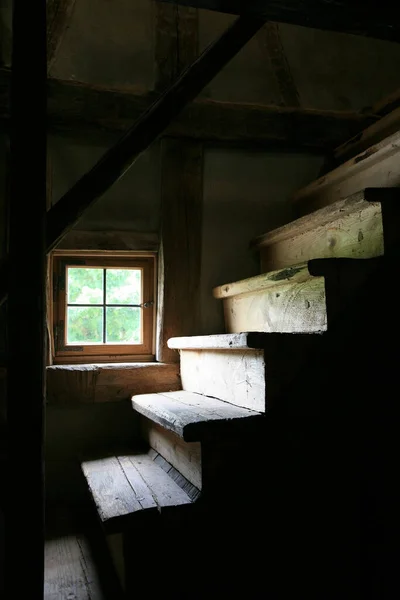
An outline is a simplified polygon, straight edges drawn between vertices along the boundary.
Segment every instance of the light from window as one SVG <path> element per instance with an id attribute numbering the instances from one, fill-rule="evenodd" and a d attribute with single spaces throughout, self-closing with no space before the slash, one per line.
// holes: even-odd
<path id="1" fill-rule="evenodd" d="M 67 344 L 142 344 L 141 306 L 142 302 L 142 274 L 140 269 L 68 267 L 67 272 Z"/>

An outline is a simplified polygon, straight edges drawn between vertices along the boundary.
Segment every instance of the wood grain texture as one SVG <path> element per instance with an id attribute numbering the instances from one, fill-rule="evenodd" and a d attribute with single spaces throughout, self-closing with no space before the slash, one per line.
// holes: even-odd
<path id="1" fill-rule="evenodd" d="M 383 254 L 383 235 L 381 205 L 377 202 L 366 202 L 364 192 L 360 192 L 343 200 L 339 200 L 325 207 L 293 221 L 254 240 L 253 245 L 258 248 L 260 255 L 262 272 L 284 268 L 300 262 L 316 258 L 348 257 L 357 258 L 369 258 Z"/>
<path id="2" fill-rule="evenodd" d="M 202 147 L 199 143 L 184 142 L 177 140 L 163 140 L 162 145 L 162 205 L 161 250 L 159 260 L 159 301 L 157 336 L 157 359 L 164 362 L 179 362 L 179 356 L 167 347 L 167 340 L 172 337 L 185 334 L 190 335 L 196 334 L 199 326 L 200 295 L 199 289 L 201 258 L 202 190 Z"/>
<path id="3" fill-rule="evenodd" d="M 187 391 L 212 396 L 228 403 L 254 411 L 265 412 L 266 376 L 266 367 L 262 350 L 181 350 L 181 374 L 182 388 Z"/>
<path id="4" fill-rule="evenodd" d="M 232 0 L 228 2 L 223 0 L 162 0 L 166 2 L 227 13 L 258 16 L 270 21 L 293 24 L 313 28 L 344 32 L 380 39 L 400 42 L 400 25 L 398 15 L 394 5 L 383 4 L 377 0 L 373 0 L 363 7 L 364 10 L 360 13 L 359 6 L 351 0 L 342 0 L 333 2 L 329 0 L 311 0 L 300 3 L 296 0 L 275 1 L 265 0 Z"/>
<path id="5" fill-rule="evenodd" d="M 341 164 L 349 160 L 355 156 L 366 151 L 370 147 L 380 142 L 384 139 L 400 130 L 400 106 L 357 134 L 353 137 L 336 148 L 333 154 L 333 161 L 332 168 Z"/>
<path id="6" fill-rule="evenodd" d="M 192 336 L 171 338 L 167 341 L 169 347 L 176 350 L 238 350 L 259 349 L 263 348 L 268 338 L 265 334 L 259 333 L 249 333 L 224 334 L 219 334 L 204 336 Z"/>
<path id="7" fill-rule="evenodd" d="M 383 188 L 400 186 L 400 174 L 398 168 L 400 153 L 400 132 L 396 132 L 373 145 L 327 174 L 321 177 L 295 193 L 293 197 L 296 212 L 300 216 L 348 197 L 368 187 L 379 187 Z"/>
<path id="8" fill-rule="evenodd" d="M 147 394 L 132 397 L 132 406 L 135 411 L 174 433 L 187 442 L 196 442 L 210 435 L 229 433 L 238 429 L 251 427 L 261 417 L 259 413 L 203 395 L 186 391 L 181 391 L 162 394 Z"/>
<path id="9" fill-rule="evenodd" d="M 71 365 L 53 366 L 47 368 L 47 402 L 56 405 L 65 405 L 100 402 L 110 402 L 129 399 L 134 393 L 143 393 L 176 390 L 181 388 L 179 372 L 179 365 L 173 364 L 149 363 L 90 365 Z"/>
<path id="10" fill-rule="evenodd" d="M 142 435 L 149 445 L 194 485 L 199 489 L 202 489 L 201 447 L 199 442 L 184 442 L 179 436 L 144 417 L 140 419 Z"/>
<path id="11" fill-rule="evenodd" d="M 219 286 L 213 289 L 213 296 L 218 299 L 222 299 L 247 293 L 270 290 L 281 286 L 285 284 L 294 283 L 303 283 L 309 280 L 311 276 L 309 272 L 307 262 L 290 266 L 290 267 L 273 271 L 235 282 L 230 283 Z"/>
<path id="12" fill-rule="evenodd" d="M 102 523 L 108 532 L 115 533 L 124 529 L 131 521 L 144 524 L 150 519 L 158 518 L 159 514 L 174 508 L 192 504 L 190 498 L 177 483 L 146 454 L 131 454 L 84 462 L 81 466 Z"/>
<path id="13" fill-rule="evenodd" d="M 156 90 L 162 90 L 172 83 L 181 72 L 197 58 L 198 52 L 198 19 L 197 10 L 191 8 L 174 6 L 156 2 L 155 7 L 156 24 L 155 57 L 156 78 L 155 86 Z"/>
<path id="14" fill-rule="evenodd" d="M 277 83 L 281 98 L 281 103 L 283 106 L 296 107 L 300 107 L 300 98 L 281 39 L 279 23 L 273 22 L 267 22 L 261 33 L 257 38 L 265 53 L 266 57 L 269 61 Z"/>
<path id="15" fill-rule="evenodd" d="M 255 290 L 251 292 L 228 297 L 223 299 L 224 316 L 226 332 L 254 331 L 297 333 L 319 333 L 327 330 L 327 319 L 324 277 L 315 277 L 301 283 L 284 284 L 271 290 Z"/>
<path id="16" fill-rule="evenodd" d="M 48 70 L 50 70 L 56 58 L 57 53 L 70 22 L 73 12 L 75 6 L 76 0 L 47 0 L 47 60 Z"/>
<path id="17" fill-rule="evenodd" d="M 68 536 L 47 540 L 45 544 L 45 569 L 44 600 L 58 600 L 70 598 L 76 600 L 106 600 L 100 584 L 100 580 L 88 542 L 84 536 Z"/>

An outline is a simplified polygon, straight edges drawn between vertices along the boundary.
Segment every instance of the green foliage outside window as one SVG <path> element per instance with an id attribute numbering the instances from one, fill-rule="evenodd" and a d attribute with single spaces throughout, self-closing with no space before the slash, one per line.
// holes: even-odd
<path id="1" fill-rule="evenodd" d="M 106 332 L 105 339 L 106 343 L 114 343 L 137 344 L 141 342 L 141 308 L 128 306 L 141 303 L 141 270 L 117 268 L 113 269 L 70 267 L 67 272 L 67 295 L 68 299 L 67 316 L 67 344 L 99 344 L 103 343 L 104 316 Z M 106 271 L 106 288 L 104 291 L 104 271 Z M 112 306 L 116 304 L 124 306 Z"/>

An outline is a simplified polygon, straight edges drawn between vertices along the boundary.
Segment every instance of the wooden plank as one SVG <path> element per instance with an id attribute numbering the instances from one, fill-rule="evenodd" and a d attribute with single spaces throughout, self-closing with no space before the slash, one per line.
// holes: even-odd
<path id="1" fill-rule="evenodd" d="M 235 425 L 240 424 L 246 427 L 260 418 L 260 414 L 254 411 L 221 401 L 215 398 L 207 398 L 199 394 L 183 391 L 161 394 L 147 394 L 132 397 L 132 407 L 140 414 L 175 433 L 185 441 L 190 442 L 200 441 L 202 437 L 212 434 L 235 431 Z"/>
<path id="2" fill-rule="evenodd" d="M 333 154 L 332 167 L 333 168 L 349 160 L 360 153 L 367 151 L 369 147 L 378 143 L 384 139 L 400 130 L 400 106 L 394 110 L 378 120 L 335 149 Z"/>
<path id="3" fill-rule="evenodd" d="M 107 532 L 114 533 L 121 531 L 128 520 L 135 519 L 138 523 L 145 522 L 149 519 L 157 516 L 157 504 L 150 505 L 145 497 L 142 505 L 142 498 L 132 487 L 116 456 L 108 458 L 82 462 L 81 466 L 95 504 L 100 519 Z"/>
<path id="4" fill-rule="evenodd" d="M 158 137 L 166 128 L 172 120 L 204 87 L 237 53 L 260 28 L 263 24 L 263 20 L 252 18 L 239 18 L 224 32 L 218 40 L 208 47 L 196 61 L 180 75 L 173 85 L 161 96 L 111 149 L 56 203 L 48 213 L 47 224 L 47 248 L 52 249 L 75 224 L 90 205 L 104 194 L 114 182 L 119 179 L 134 162 Z"/>
<path id="5" fill-rule="evenodd" d="M 377 0 L 370 1 L 360 12 L 360 5 L 352 0 L 341 0 L 333 2 L 329 0 L 310 0 L 300 3 L 296 0 L 286 0 L 278 2 L 272 2 L 268 0 L 233 0 L 229 2 L 224 0 L 175 0 L 161 0 L 164 2 L 234 14 L 253 15 L 262 17 L 266 20 L 303 26 L 307 27 L 348 33 L 392 41 L 400 42 L 400 24 L 396 5 L 383 4 Z"/>
<path id="6" fill-rule="evenodd" d="M 400 108 L 400 88 L 398 88 L 387 97 L 383 98 L 373 105 L 371 113 L 372 112 L 382 117 L 387 115 L 398 108 Z"/>
<path id="7" fill-rule="evenodd" d="M 234 333 L 244 331 L 261 331 L 271 333 L 320 333 L 327 330 L 327 315 L 325 289 L 325 282 L 323 277 L 309 277 L 306 281 L 284 284 L 269 290 L 262 289 L 223 298 L 224 318 L 226 331 Z"/>
<path id="8" fill-rule="evenodd" d="M 155 451 L 156 451 L 194 485 L 200 490 L 202 486 L 201 453 L 201 447 L 199 442 L 184 442 L 179 436 L 144 417 L 141 417 L 141 430 L 144 438 Z"/>
<path id="9" fill-rule="evenodd" d="M 7 521 L 13 527 L 7 531 L 6 547 L 7 565 L 5 571 L 6 595 L 12 598 L 18 581 L 18 597 L 42 599 L 44 579 L 44 469 L 45 367 L 45 268 L 44 223 L 46 205 L 46 0 L 27 3 L 23 0 L 13 0 L 13 31 L 11 95 L 10 164 L 10 183 L 8 213 L 8 249 L 9 253 L 7 327 L 7 407 L 8 479 L 4 494 L 4 501 L 8 508 Z M 22 540 L 27 557 L 21 577 L 21 551 L 17 539 Z M 24 365 L 25 394 L 20 393 L 21 365 Z M 27 89 L 35 89 L 35 94 L 26 94 Z M 27 490 L 29 490 L 29 510 L 27 510 Z M 19 471 L 24 464 L 24 477 Z"/>
<path id="10" fill-rule="evenodd" d="M 270 290 L 288 283 L 303 283 L 309 280 L 311 276 L 308 270 L 308 264 L 306 263 L 300 263 L 290 267 L 273 271 L 235 282 L 230 283 L 219 286 L 213 289 L 213 296 L 218 299 L 221 299 L 263 290 Z"/>
<path id="11" fill-rule="evenodd" d="M 76 0 L 47 0 L 47 58 L 48 70 L 50 70 L 56 58 L 57 53 L 62 41 L 64 35 L 69 25 L 75 5 Z"/>
<path id="12" fill-rule="evenodd" d="M 299 95 L 282 42 L 280 34 L 280 27 L 279 23 L 269 22 L 265 24 L 261 35 L 257 38 L 264 47 L 266 51 L 266 56 L 270 63 L 276 80 L 281 97 L 281 103 L 283 106 L 296 107 L 300 107 L 300 99 Z"/>
<path id="13" fill-rule="evenodd" d="M 115 250 L 128 251 L 132 250 L 139 251 L 157 251 L 159 247 L 159 237 L 157 233 L 151 233 L 120 231 L 94 231 L 72 230 L 61 240 L 56 249 L 79 250 L 104 250 L 117 251 Z"/>
<path id="14" fill-rule="evenodd" d="M 126 364 L 116 364 L 92 365 L 68 365 L 52 366 L 47 368 L 47 403 L 62 406 L 85 403 L 110 402 L 129 399 L 134 394 L 175 390 L 181 388 L 178 364 L 147 363 Z"/>
<path id="15" fill-rule="evenodd" d="M 293 202 L 298 215 L 304 215 L 324 206 L 346 198 L 366 188 L 373 187 L 379 187 L 383 188 L 400 186 L 400 173 L 397 167 L 400 155 L 400 132 L 397 132 L 370 147 L 364 152 L 349 160 L 332 171 L 321 177 L 295 193 L 293 197 Z"/>
<path id="16" fill-rule="evenodd" d="M 165 362 L 178 362 L 180 357 L 167 346 L 167 340 L 171 337 L 184 334 L 190 335 L 198 333 L 200 304 L 200 296 L 199 292 L 201 260 L 202 194 L 202 146 L 194 142 L 184 142 L 177 140 L 164 140 L 162 144 L 162 184 L 161 188 L 162 202 L 161 245 L 159 259 L 157 348 L 157 360 Z"/>
<path id="17" fill-rule="evenodd" d="M 182 388 L 187 391 L 215 397 L 221 400 L 249 410 L 263 412 L 265 411 L 266 380 L 266 367 L 262 350 L 181 350 L 181 372 Z"/>
<path id="18" fill-rule="evenodd" d="M 162 90 L 173 83 L 177 76 L 197 58 L 198 54 L 198 17 L 197 10 L 185 7 L 172 6 L 158 2 L 155 4 L 156 20 L 155 63 L 156 69 L 155 86 L 156 90 Z"/>
<path id="19" fill-rule="evenodd" d="M 246 146 L 255 144 L 270 148 L 285 148 L 324 153 L 327 149 L 333 149 L 377 121 L 378 117 L 371 113 L 359 113 L 352 111 L 331 111 L 218 101 L 205 99 L 197 99 L 183 109 L 165 131 L 165 135 L 207 141 L 228 142 Z M 99 138 L 109 144 L 109 137 L 104 134 L 125 132 L 159 96 L 153 92 L 138 94 L 126 90 L 110 89 L 97 85 L 81 82 L 48 78 L 48 130 L 55 133 L 73 135 L 75 141 L 87 143 L 88 137 L 92 140 Z M 7 129 L 9 114 L 9 90 L 10 70 L 0 68 L 0 125 Z"/>
<path id="20" fill-rule="evenodd" d="M 168 346 L 173 349 L 178 350 L 237 350 L 260 349 L 264 347 L 268 337 L 264 334 L 240 333 L 234 334 L 220 334 L 204 336 L 193 336 L 172 338 L 168 340 Z"/>
<path id="21" fill-rule="evenodd" d="M 59 600 L 63 598 L 74 598 L 74 600 L 106 600 L 100 584 L 100 580 L 88 542 L 82 535 L 62 537 L 48 540 L 45 545 L 44 599 L 45 600 Z"/>
<path id="22" fill-rule="evenodd" d="M 142 480 L 152 496 L 161 513 L 177 507 L 190 506 L 192 503 L 188 495 L 171 479 L 166 472 L 162 469 L 147 455 L 145 454 L 138 456 L 129 456 L 126 460 L 130 461 L 133 467 Z"/>
<path id="23" fill-rule="evenodd" d="M 316 258 L 349 257 L 356 258 L 367 258 L 383 255 L 383 232 L 381 206 L 379 202 L 367 202 L 363 191 L 343 200 L 339 200 L 329 205 L 255 239 L 251 245 L 258 248 L 261 260 L 261 272 L 267 272 L 273 269 L 281 269 L 305 260 Z"/>

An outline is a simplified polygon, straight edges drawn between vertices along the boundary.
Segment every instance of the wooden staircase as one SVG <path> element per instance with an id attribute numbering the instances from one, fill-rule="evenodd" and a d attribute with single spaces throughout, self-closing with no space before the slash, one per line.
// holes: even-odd
<path id="1" fill-rule="evenodd" d="M 180 571 L 190 568 L 177 540 L 184 539 L 188 530 L 206 545 L 214 568 L 209 570 L 202 590 L 203 598 L 218 574 L 218 581 L 226 581 L 229 571 L 256 564 L 262 571 L 264 562 L 253 546 L 257 528 L 274 530 L 275 540 L 281 541 L 278 531 L 283 519 L 297 527 L 280 506 L 286 505 L 282 490 L 291 487 L 272 466 L 265 466 L 280 444 L 278 431 L 295 449 L 299 426 L 309 433 L 305 448 L 317 439 L 316 405 L 338 393 L 337 381 L 325 392 L 327 377 L 332 377 L 333 357 L 340 347 L 344 321 L 351 330 L 353 319 L 343 321 L 343 315 L 356 314 L 354 299 L 361 290 L 363 299 L 373 277 L 387 267 L 387 259 L 395 255 L 393 222 L 386 216 L 393 213 L 393 202 L 400 190 L 366 190 L 317 210 L 253 241 L 261 257 L 261 275 L 241 281 L 225 284 L 213 290 L 214 297 L 223 302 L 226 334 L 169 339 L 168 346 L 180 353 L 181 390 L 132 396 L 132 407 L 140 419 L 141 443 L 137 450 L 82 463 L 83 472 L 128 597 L 133 597 L 137 588 L 137 568 L 151 577 L 146 560 L 149 553 L 167 540 L 169 551 L 163 555 L 168 567 L 163 571 L 164 575 L 175 565 L 170 555 L 179 552 Z M 215 567 L 218 554 L 210 538 L 218 528 L 223 532 L 223 555 L 230 565 L 221 575 Z M 267 472 L 279 490 L 269 489 L 257 500 L 253 488 L 260 485 L 260 472 Z M 290 471 L 297 457 L 284 459 L 282 447 L 278 463 Z M 192 550 L 191 559 L 210 565 L 202 550 Z M 268 522 L 268 506 L 281 513 L 275 525 Z M 276 564 L 281 564 L 286 558 L 277 551 Z M 165 590 L 162 586 L 154 589 L 154 597 Z M 289 421 L 279 421 L 278 414 L 285 414 Z M 317 487 L 311 477 L 306 485 Z"/>

